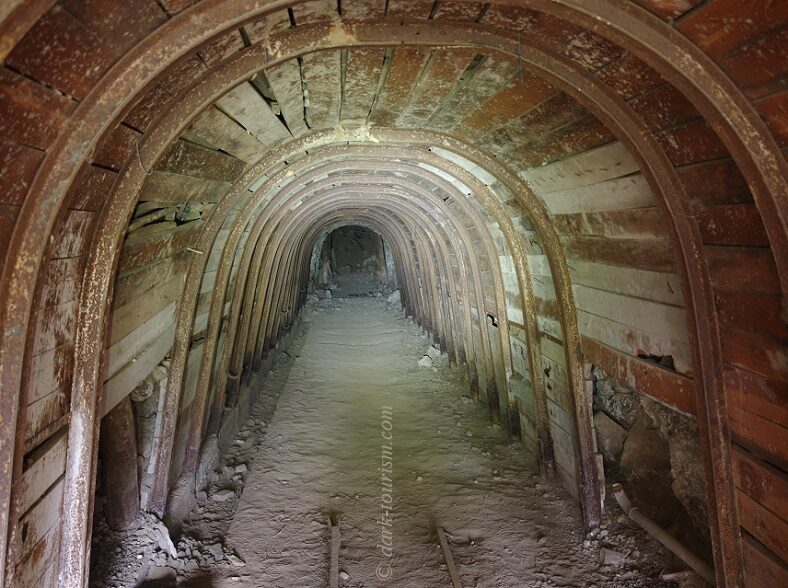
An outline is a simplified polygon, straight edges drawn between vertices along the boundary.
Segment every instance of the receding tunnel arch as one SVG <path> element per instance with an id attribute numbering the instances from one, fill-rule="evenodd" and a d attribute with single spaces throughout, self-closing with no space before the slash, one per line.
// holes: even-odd
<path id="1" fill-rule="evenodd" d="M 47 263 L 58 242 L 52 241 L 69 212 L 67 198 L 88 190 L 80 164 L 106 160 L 117 143 L 120 163 L 107 166 L 106 172 L 121 172 L 100 218 L 80 289 L 72 377 L 69 378 L 71 410 L 60 416 L 70 435 L 64 501 L 67 503 L 61 558 L 64 582 L 85 577 L 99 420 L 105 400 L 101 392 L 107 365 L 118 358 L 101 359 L 111 340 L 112 285 L 120 265 L 122 240 L 147 177 L 153 174 L 177 140 L 205 141 L 193 127 L 232 88 L 287 61 L 338 50 L 386 48 L 387 59 L 402 47 L 464 48 L 482 58 L 472 63 L 510 59 L 524 87 L 525 75 L 547 80 L 592 113 L 603 141 L 619 139 L 649 184 L 653 200 L 668 218 L 665 234 L 672 244 L 684 308 L 679 335 L 687 352 L 676 358 L 679 375 L 656 373 L 615 353 L 605 367 L 626 364 L 622 370 L 634 385 L 684 413 L 697 414 L 704 443 L 711 514 L 709 518 L 720 583 L 739 583 L 742 558 L 736 498 L 743 494 L 733 463 L 741 463 L 741 447 L 766 463 L 776 464 L 774 443 L 759 439 L 744 425 L 740 403 L 734 399 L 744 392 L 777 398 L 784 371 L 769 358 L 749 357 L 722 343 L 722 331 L 741 324 L 740 311 L 731 310 L 731 297 L 720 277 L 721 256 L 709 247 L 736 244 L 736 230 L 725 222 L 709 223 L 690 201 L 692 175 L 675 161 L 672 146 L 654 131 L 654 121 L 599 64 L 621 62 L 622 85 L 632 82 L 632 70 L 648 79 L 653 68 L 665 77 L 665 85 L 694 106 L 725 147 L 717 152 L 720 159 L 729 153 L 749 184 L 757 209 L 744 219 L 754 219 L 756 234 L 744 243 L 764 248 L 766 278 L 755 279 L 772 317 L 785 291 L 785 163 L 773 128 L 770 131 L 743 90 L 716 63 L 714 51 L 688 40 L 683 24 L 669 24 L 626 1 L 492 2 L 477 13 L 475 23 L 459 9 L 445 20 L 436 2 L 428 17 L 386 15 L 397 3 L 385 3 L 382 13 L 389 20 L 356 17 L 352 1 L 315 20 L 299 8 L 320 2 L 203 2 L 156 29 L 143 43 L 121 54 L 120 61 L 88 92 L 61 92 L 80 104 L 63 116 L 62 133 L 53 132 L 51 145 L 38 145 L 34 128 L 29 141 L 41 149 L 42 172 L 15 185 L 30 186 L 33 196 L 22 203 L 4 269 L 2 378 L 4 390 L 21 390 L 35 380 L 41 363 L 34 363 L 33 340 L 45 329 L 38 329 L 37 303 L 52 296 L 45 292 Z M 386 231 L 399 226 L 403 232 L 389 233 L 395 243 L 410 243 L 430 269 L 430 293 L 409 283 L 410 299 L 405 301 L 449 345 L 463 338 L 452 307 L 437 291 L 450 274 L 451 247 L 460 245 L 473 282 L 472 296 L 463 295 L 464 339 L 471 340 L 471 299 L 487 368 L 495 373 L 501 397 L 511 400 L 512 361 L 519 361 L 505 332 L 509 321 L 499 321 L 496 346 L 483 325 L 488 304 L 498 317 L 522 313 L 531 386 L 538 401 L 544 381 L 540 340 L 561 350 L 574 400 L 581 447 L 572 450 L 580 459 L 587 524 L 598 523 L 598 484 L 583 361 L 591 354 L 595 363 L 616 346 L 588 348 L 588 310 L 575 303 L 575 270 L 566 259 L 574 253 L 560 230 L 567 222 L 596 222 L 563 218 L 550 209 L 530 172 L 509 151 L 498 161 L 491 144 L 476 145 L 471 131 L 456 126 L 445 132 L 378 128 L 309 130 L 282 145 L 265 145 L 260 162 L 246 161 L 244 173 L 229 182 L 196 238 L 184 268 L 185 286 L 174 326 L 174 369 L 169 376 L 171 412 L 177 415 L 180 391 L 194 368 L 188 360 L 197 334 L 202 342 L 196 403 L 209 406 L 216 420 L 228 380 L 234 386 L 292 321 L 303 299 L 301 284 L 308 267 L 306 243 L 296 243 L 295 233 L 314 238 L 307 220 L 268 227 L 262 241 L 247 238 L 256 219 L 274 210 L 261 200 L 253 205 L 252 187 L 274 191 L 267 179 L 307 172 L 309 164 L 395 161 L 385 173 L 388 183 L 386 199 L 406 203 L 405 208 L 380 209 L 372 191 L 386 185 L 382 178 L 361 174 L 320 196 L 309 191 L 327 185 L 329 178 L 299 188 L 309 197 L 343 202 L 348 197 L 371 207 L 369 211 L 348 207 L 343 213 Z M 182 75 L 198 80 L 174 91 L 172 105 L 153 109 L 145 124 L 114 127 L 119 118 L 132 119 L 136 98 L 159 88 L 172 64 L 200 50 L 207 68 Z M 426 198 L 426 190 L 451 194 L 461 204 L 470 190 L 465 218 L 482 229 L 479 252 L 448 228 L 445 234 L 432 232 L 432 223 L 442 222 L 429 207 L 409 209 L 409 200 Z M 7 483 L 1 498 L 13 497 L 9 515 L 3 507 L 3 559 L 9 539 L 7 578 L 14 578 L 18 520 L 26 511 L 24 492 Z M 25 458 L 33 447 L 2 437 L 2 459 L 19 481 L 27 468 Z M 17 395 L 3 394 L 3 415 L 22 431 L 28 410 Z M 242 27 L 242 51 L 230 51 L 228 46 L 216 61 L 206 57 L 216 41 Z M 207 408 L 191 419 L 187 462 L 193 468 Z M 552 461 L 547 405 L 538 406 L 542 461 Z M 747 554 L 774 548 L 745 516 Z M 663 345 L 639 341 L 627 348 L 630 356 L 661 356 Z M 249 316 L 257 291 L 277 297 L 254 309 L 256 320 L 238 327 L 237 317 Z M 155 509 L 162 513 L 169 490 L 167 471 L 154 494 Z M 11 52 L 8 62 L 36 82 L 39 72 Z M 475 254 L 493 271 L 491 280 L 481 277 Z M 456 292 L 469 288 L 465 277 L 449 279 Z M 277 29 L 275 19 L 293 5 L 287 24 Z M 399 271 L 404 282 L 417 273 L 415 264 Z M 418 227 L 426 239 L 406 237 L 408 227 Z M 557 300 L 555 315 L 545 316 L 552 292 Z M 251 272 L 257 277 L 240 288 L 235 280 Z M 783 336 L 773 320 L 766 330 L 778 340 Z M 363 159 L 358 153 L 377 150 L 381 159 Z M 665 102 L 679 111 L 687 107 L 679 99 Z M 487 303 L 481 284 L 491 284 L 493 293 Z M 520 155 L 534 146 L 511 142 Z M 671 394 L 660 378 L 678 386 Z M 43 12 L 31 9 L 29 25 Z M 10 9 L 17 18 L 24 1 Z M 731 453 L 731 429 L 738 449 Z M 355 194 L 353 181 L 365 182 Z"/>

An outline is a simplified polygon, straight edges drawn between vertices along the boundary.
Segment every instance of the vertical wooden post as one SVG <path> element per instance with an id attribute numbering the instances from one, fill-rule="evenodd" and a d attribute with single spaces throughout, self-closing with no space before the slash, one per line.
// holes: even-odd
<path id="1" fill-rule="evenodd" d="M 103 483 L 106 493 L 105 516 L 110 527 L 116 530 L 125 529 L 135 520 L 139 512 L 140 501 L 137 465 L 137 447 L 134 417 L 130 398 L 127 396 L 102 419 L 99 443 L 101 464 L 103 475 Z"/>

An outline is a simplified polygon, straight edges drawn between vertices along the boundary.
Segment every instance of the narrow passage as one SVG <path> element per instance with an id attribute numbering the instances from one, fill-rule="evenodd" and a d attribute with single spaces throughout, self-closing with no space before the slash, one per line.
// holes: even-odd
<path id="1" fill-rule="evenodd" d="M 584 541 L 579 508 L 558 484 L 543 480 L 532 465 L 533 459 L 519 442 L 510 441 L 502 428 L 490 422 L 482 405 L 471 402 L 461 368 L 450 368 L 445 355 L 436 359 L 433 367 L 419 367 L 418 361 L 429 347 L 428 337 L 399 309 L 373 297 L 322 301 L 305 312 L 302 335 L 292 347 L 285 377 L 272 379 L 282 389 L 273 416 L 244 477 L 243 490 L 224 539 L 225 549 L 236 554 L 246 566 L 218 566 L 211 575 L 223 585 L 279 587 L 319 587 L 328 586 L 330 515 L 338 519 L 341 529 L 340 586 L 356 587 L 383 586 L 435 587 L 451 585 L 434 526 L 444 527 L 464 586 L 657 586 L 659 569 L 643 561 L 629 529 L 619 545 L 603 539 Z M 601 544 L 628 552 L 630 564 L 603 566 L 598 562 Z M 392 447 L 390 488 L 380 471 L 387 468 L 383 432 L 390 430 Z M 390 530 L 391 558 L 381 547 L 386 545 L 383 529 Z M 191 523 L 195 531 L 205 524 L 197 513 Z M 390 508 L 391 527 L 386 519 L 385 508 Z"/>

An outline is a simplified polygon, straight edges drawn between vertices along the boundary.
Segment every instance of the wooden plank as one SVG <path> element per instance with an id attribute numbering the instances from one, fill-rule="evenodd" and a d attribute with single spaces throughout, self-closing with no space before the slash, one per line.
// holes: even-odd
<path id="1" fill-rule="evenodd" d="M 220 63 L 242 50 L 245 46 L 243 39 L 238 30 L 231 30 L 212 41 L 202 48 L 198 53 L 200 57 L 207 66 L 212 68 L 217 67 Z"/>
<path id="2" fill-rule="evenodd" d="M 541 194 L 592 185 L 608 180 L 619 178 L 639 171 L 638 167 L 625 146 L 618 141 L 563 160 L 552 164 L 529 170 L 523 174 L 525 178 L 535 191 Z"/>
<path id="3" fill-rule="evenodd" d="M 765 97 L 786 89 L 785 75 L 787 71 L 786 64 L 788 60 L 788 26 L 783 28 L 763 33 L 750 41 L 734 50 L 719 61 L 720 66 L 751 100 Z"/>
<path id="4" fill-rule="evenodd" d="M 730 328 L 721 328 L 721 335 L 723 360 L 732 365 L 758 373 L 772 380 L 788 383 L 788 348 L 783 341 L 778 340 L 758 334 Z"/>
<path id="5" fill-rule="evenodd" d="M 487 56 L 474 71 L 472 77 L 462 85 L 461 89 L 454 94 L 429 121 L 430 127 L 442 130 L 448 130 L 452 129 L 468 116 L 510 84 L 511 80 L 519 75 L 519 68 L 514 58 L 506 57 Z"/>
<path id="6" fill-rule="evenodd" d="M 634 0 L 635 3 L 645 8 L 660 17 L 666 20 L 672 20 L 687 12 L 703 1 L 701 0 Z"/>
<path id="7" fill-rule="evenodd" d="M 64 259 L 50 259 L 46 264 L 46 278 L 42 287 L 41 301 L 44 307 L 58 306 L 78 298 L 81 286 L 81 259 L 72 257 Z"/>
<path id="8" fill-rule="evenodd" d="M 76 103 L 52 90 L 21 76 L 6 68 L 1 68 L 0 73 L 0 134 L 5 140 L 24 144 L 44 150 L 53 142 L 62 126 L 74 110 Z"/>
<path id="9" fill-rule="evenodd" d="M 101 167 L 109 169 L 118 172 L 124 167 L 126 163 L 136 156 L 137 143 L 141 136 L 140 132 L 126 125 L 121 123 L 114 128 L 98 145 L 93 157 L 92 163 Z"/>
<path id="10" fill-rule="evenodd" d="M 685 124 L 700 116 L 693 104 L 674 86 L 666 82 L 655 87 L 631 100 L 629 104 L 647 127 L 654 131 Z"/>
<path id="11" fill-rule="evenodd" d="M 109 347 L 107 351 L 107 373 L 110 378 L 166 330 L 174 325 L 174 318 L 176 305 L 173 301 L 151 318 Z"/>
<path id="12" fill-rule="evenodd" d="M 184 274 L 189 253 L 184 253 L 140 268 L 133 272 L 122 274 L 116 279 L 112 306 L 114 310 L 135 300 L 159 284 L 163 284 L 175 276 Z"/>
<path id="13" fill-rule="evenodd" d="M 38 80 L 78 100 L 82 100 L 109 68 L 117 56 L 115 51 L 61 6 L 56 5 L 42 16 L 31 29 L 16 45 L 4 62 L 29 77 Z M 44 46 L 48 51 L 41 51 Z"/>
<path id="14" fill-rule="evenodd" d="M 433 20 L 438 20 L 464 22 L 476 22 L 481 15 L 484 6 L 483 2 L 467 1 L 459 2 L 440 2 L 433 16 Z"/>
<path id="15" fill-rule="evenodd" d="M 70 387 L 65 387 L 65 389 L 57 389 L 45 396 L 29 405 L 26 410 L 25 417 L 24 433 L 26 442 L 29 442 L 48 427 L 62 418 L 68 413 L 69 407 L 69 395 Z"/>
<path id="16" fill-rule="evenodd" d="M 378 100 L 374 106 L 369 118 L 370 122 L 383 126 L 394 126 L 397 119 L 407 106 L 413 88 L 430 56 L 430 51 L 424 48 L 412 47 L 396 47 L 393 52 L 387 75 L 384 81 Z M 388 9 L 391 13 L 391 3 Z"/>
<path id="17" fill-rule="evenodd" d="M 389 0 L 388 5 L 387 16 L 400 19 L 427 19 L 430 15 L 434 3 L 433 0 Z"/>
<path id="18" fill-rule="evenodd" d="M 69 208 L 76 210 L 84 210 L 98 212 L 102 207 L 117 177 L 116 173 L 92 165 L 88 165 L 83 167 L 71 190 Z"/>
<path id="19" fill-rule="evenodd" d="M 601 236 L 612 238 L 651 239 L 669 237 L 670 233 L 661 208 L 656 207 L 642 207 L 642 208 L 623 210 L 613 210 L 601 212 L 585 212 L 577 214 L 568 214 L 556 215 L 553 220 L 558 233 L 563 235 L 576 236 L 582 235 Z"/>
<path id="20" fill-rule="evenodd" d="M 788 146 L 788 91 L 773 95 L 760 101 L 756 104 L 756 108 L 767 124 L 768 127 L 780 147 L 784 148 Z"/>
<path id="21" fill-rule="evenodd" d="M 149 264 L 157 260 L 172 256 L 196 244 L 204 224 L 203 220 L 197 220 L 177 226 L 171 231 L 140 238 L 135 237 L 136 233 L 129 234 L 123 246 L 119 263 L 118 271 L 127 271 L 134 268 Z"/>
<path id="22" fill-rule="evenodd" d="M 481 143 L 485 144 L 494 143 L 506 154 L 517 151 L 526 145 L 535 143 L 555 129 L 587 116 L 587 110 L 571 97 L 564 93 L 559 92 L 525 112 L 520 116 L 511 120 L 503 127 L 485 137 Z"/>
<path id="23" fill-rule="evenodd" d="M 511 154 L 512 164 L 524 169 L 543 165 L 575 155 L 580 154 L 615 141 L 616 137 L 603 123 L 591 115 L 554 131 L 539 138 L 539 140 L 529 145 L 518 148 Z"/>
<path id="24" fill-rule="evenodd" d="M 758 588 L 784 586 L 788 584 L 788 569 L 784 562 L 780 562 L 777 558 L 748 535 L 743 533 L 742 540 L 742 549 L 744 557 L 744 583 L 747 588 Z"/>
<path id="25" fill-rule="evenodd" d="M 349 48 L 347 55 L 347 62 L 344 82 L 343 101 L 341 107 L 341 119 L 344 125 L 362 125 L 366 124 L 374 100 L 377 93 L 385 55 L 385 49 L 377 48 Z"/>
<path id="26" fill-rule="evenodd" d="M 52 527 L 58 524 L 62 510 L 63 486 L 63 479 L 61 478 L 36 505 L 21 518 L 18 524 L 25 532 L 16 533 L 16 548 L 20 558 L 24 557 Z"/>
<path id="27" fill-rule="evenodd" d="M 97 214 L 91 211 L 72 211 L 68 212 L 65 222 L 61 225 L 54 237 L 54 241 L 55 245 L 52 254 L 53 258 L 58 259 L 80 257 L 84 254 L 85 250 L 93 236 L 92 229 Z"/>
<path id="28" fill-rule="evenodd" d="M 32 183 L 33 179 L 44 156 L 44 152 L 27 146 L 0 140 L 0 204 L 15 206 L 20 206 L 24 201 L 29 187 Z"/>
<path id="29" fill-rule="evenodd" d="M 630 99 L 649 90 L 664 82 L 664 80 L 657 72 L 631 53 L 628 53 L 622 58 L 609 64 L 596 72 L 596 76 L 609 87 L 625 99 Z"/>
<path id="30" fill-rule="evenodd" d="M 784 448 L 788 446 L 788 432 L 784 426 L 762 417 L 736 405 L 732 405 L 728 407 L 728 419 L 731 432 L 735 441 L 745 447 L 764 460 L 774 464 L 781 469 L 786 469 L 788 458 L 784 454 Z"/>
<path id="31" fill-rule="evenodd" d="M 343 0 L 341 4 L 342 11 L 341 15 L 343 19 L 353 21 L 366 21 L 380 19 L 384 18 L 386 7 L 386 0 Z"/>
<path id="32" fill-rule="evenodd" d="M 507 30 L 513 30 L 521 33 L 532 32 L 537 28 L 539 17 L 539 13 L 527 8 L 518 6 L 508 6 L 492 4 L 485 14 L 480 22 L 485 25 Z"/>
<path id="33" fill-rule="evenodd" d="M 341 103 L 341 52 L 337 50 L 329 50 L 306 54 L 302 58 L 302 73 L 305 83 L 308 99 L 305 103 L 307 124 L 311 129 L 319 128 L 332 127 L 339 123 L 339 114 Z"/>
<path id="34" fill-rule="evenodd" d="M 567 257 L 578 258 L 585 261 L 657 272 L 675 272 L 675 263 L 673 257 L 673 250 L 668 240 L 650 240 L 646 241 L 630 239 L 612 239 L 580 236 L 582 237 L 561 237 L 560 239 L 566 253 Z"/>
<path id="35" fill-rule="evenodd" d="M 291 138 L 291 134 L 275 114 L 271 110 L 270 106 L 250 83 L 243 83 L 230 91 L 217 101 L 217 107 L 243 127 L 263 145 L 271 147 Z"/>
<path id="36" fill-rule="evenodd" d="M 783 561 L 788 561 L 788 523 L 780 519 L 746 494 L 737 489 L 736 494 L 740 524 L 746 530 L 765 546 L 773 552 Z"/>
<path id="37" fill-rule="evenodd" d="M 154 283 L 152 287 L 147 290 L 144 295 L 131 300 L 127 304 L 115 308 L 112 314 L 109 338 L 111 346 L 116 343 L 150 320 L 171 304 L 180 298 L 184 275 L 175 275 L 167 281 L 159 284 Z"/>
<path id="38" fill-rule="evenodd" d="M 780 423 L 788 423 L 788 388 L 784 384 L 764 377 L 758 374 L 731 366 L 724 366 L 724 387 L 727 403 L 748 411 L 770 420 Z"/>
<path id="39" fill-rule="evenodd" d="M 441 527 L 437 527 L 436 529 L 439 542 L 449 573 L 452 583 L 453 588 L 462 588 L 462 586 L 459 575 L 456 569 L 454 562 L 444 531 Z"/>
<path id="40" fill-rule="evenodd" d="M 57 306 L 44 308 L 38 315 L 36 325 L 35 337 L 33 345 L 33 354 L 37 355 L 74 340 L 76 323 L 78 311 L 78 300 L 73 300 Z"/>
<path id="41" fill-rule="evenodd" d="M 103 405 L 101 413 L 102 417 L 111 410 L 124 398 L 157 366 L 169 351 L 172 345 L 174 337 L 174 327 L 170 327 L 161 334 L 132 361 L 106 381 L 104 390 Z"/>
<path id="42" fill-rule="evenodd" d="M 198 116 L 184 133 L 184 138 L 196 142 L 204 142 L 249 163 L 256 161 L 266 150 L 266 146 L 253 136 L 245 129 L 218 108 L 211 106 Z M 247 84 L 249 91 L 254 92 Z"/>
<path id="43" fill-rule="evenodd" d="M 462 136 L 472 139 L 483 136 L 504 125 L 554 95 L 557 91 L 546 82 L 526 72 L 521 72 L 505 87 L 485 102 L 476 110 L 470 113 L 457 125 L 456 132 Z"/>
<path id="44" fill-rule="evenodd" d="M 692 358 L 688 344 L 678 341 L 657 337 L 607 318 L 594 315 L 578 308 L 578 324 L 581 335 L 585 335 L 626 354 L 632 356 L 644 355 L 649 356 L 672 356 L 677 373 L 690 376 L 692 367 Z"/>
<path id="45" fill-rule="evenodd" d="M 753 202 L 753 200 L 746 181 L 736 164 L 729 157 L 718 161 L 703 162 L 680 168 L 677 172 L 688 196 L 692 202 L 708 206 L 722 205 Z"/>
<path id="46" fill-rule="evenodd" d="M 117 58 L 124 54 L 139 41 L 146 37 L 167 20 L 166 14 L 154 0 L 143 0 L 133 4 L 120 0 L 64 0 L 63 4 L 71 14 L 75 16 L 93 32 L 107 42 L 116 52 Z"/>
<path id="47" fill-rule="evenodd" d="M 676 306 L 683 306 L 681 284 L 680 280 L 675 273 L 655 272 L 583 261 L 578 259 L 569 258 L 568 263 L 573 283 L 579 284 L 620 294 Z M 545 256 L 528 256 L 529 264 L 533 275 L 544 276 L 550 276 L 551 272 Z"/>
<path id="48" fill-rule="evenodd" d="M 412 93 L 407 109 L 398 119 L 399 126 L 415 128 L 425 123 L 447 98 L 455 87 L 475 55 L 475 51 L 467 49 L 458 49 L 454 50 L 434 50 Z"/>
<path id="49" fill-rule="evenodd" d="M 677 307 L 618 294 L 573 283 L 573 291 L 577 307 L 593 314 L 614 320 L 618 322 L 641 330 L 659 337 L 689 343 L 684 309 Z"/>
<path id="50" fill-rule="evenodd" d="M 58 567 L 58 559 L 60 544 L 60 525 L 56 525 L 34 546 L 27 557 L 17 565 L 16 574 L 14 578 L 15 586 L 19 588 L 49 588 L 57 585 L 56 578 Z"/>
<path id="51" fill-rule="evenodd" d="M 582 348 L 587 360 L 600 367 L 610 376 L 623 383 L 646 394 L 651 397 L 686 414 L 694 415 L 696 411 L 696 394 L 693 380 L 685 376 L 664 368 L 653 362 L 646 361 L 621 352 L 591 337 L 582 335 Z"/>
<path id="52" fill-rule="evenodd" d="M 30 384 L 26 392 L 26 400 L 28 404 L 33 403 L 55 391 L 67 392 L 70 383 L 71 369 L 73 361 L 73 344 L 67 342 L 34 356 L 31 361 L 31 373 Z"/>
<path id="53" fill-rule="evenodd" d="M 769 241 L 759 212 L 753 203 L 746 203 L 700 208 L 698 222 L 704 244 L 758 247 L 769 247 Z"/>
<path id="54" fill-rule="evenodd" d="M 338 18 L 337 3 L 333 0 L 310 0 L 292 7 L 292 12 L 296 26 L 303 26 L 303 25 L 328 22 Z"/>
<path id="55" fill-rule="evenodd" d="M 783 300 L 781 294 L 751 292 L 746 290 L 729 290 L 718 288 L 715 292 L 715 300 L 721 327 L 750 331 L 784 341 L 788 341 L 788 327 L 781 317 Z"/>
<path id="56" fill-rule="evenodd" d="M 734 447 L 731 453 L 735 486 L 763 507 L 771 511 L 784 521 L 788 521 L 788 478 L 785 473 L 762 461 L 738 448 Z"/>
<path id="57" fill-rule="evenodd" d="M 234 180 L 243 172 L 245 165 L 243 161 L 230 155 L 207 149 L 191 142 L 180 139 L 175 144 L 162 158 L 159 163 L 157 169 L 162 171 L 208 179 L 229 182 Z"/>
<path id="58" fill-rule="evenodd" d="M 19 512 L 26 513 L 30 508 L 61 476 L 65 470 L 66 456 L 68 439 L 65 428 L 49 439 L 29 455 L 25 457 L 24 470 L 19 488 Z"/>
<path id="59" fill-rule="evenodd" d="M 293 136 L 297 137 L 307 132 L 304 108 L 304 98 L 301 77 L 301 70 L 298 60 L 292 59 L 268 69 L 265 73 L 267 80 L 273 91 L 289 129 Z"/>
<path id="60" fill-rule="evenodd" d="M 783 2 L 764 2 L 760 0 L 717 0 L 701 7 L 678 22 L 677 27 L 680 31 L 713 58 L 718 59 L 746 41 L 763 32 L 785 26 L 788 22 L 788 10 Z"/>
<path id="61" fill-rule="evenodd" d="M 720 159 L 728 156 L 727 150 L 717 135 L 704 119 L 700 119 L 657 134 L 656 137 L 668 157 L 675 166 L 681 166 L 699 162 Z"/>
<path id="62" fill-rule="evenodd" d="M 149 201 L 166 204 L 183 204 L 189 201 L 206 202 L 218 202 L 229 189 L 230 183 L 225 181 L 213 180 L 174 173 L 160 171 L 156 171 L 145 179 L 140 195 L 140 202 Z"/>
<path id="63" fill-rule="evenodd" d="M 769 293 L 780 293 L 780 288 L 775 264 L 771 251 L 767 249 L 738 247 L 706 246 L 704 250 L 708 265 L 712 285 L 721 289 L 745 289 L 752 292 Z"/>

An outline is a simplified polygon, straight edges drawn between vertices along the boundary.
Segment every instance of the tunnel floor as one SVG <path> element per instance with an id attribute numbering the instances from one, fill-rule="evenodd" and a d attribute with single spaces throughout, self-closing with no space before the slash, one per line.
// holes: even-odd
<path id="1" fill-rule="evenodd" d="M 385 585 L 419 587 L 451 586 L 435 529 L 439 525 L 445 531 L 463 586 L 526 587 L 569 586 L 629 587 L 661 585 L 657 547 L 614 512 L 600 537 L 588 541 L 581 529 L 581 515 L 575 502 L 558 484 L 540 477 L 523 445 L 509 440 L 503 428 L 491 423 L 482 404 L 471 402 L 462 369 L 449 367 L 445 354 L 429 368 L 417 364 L 430 346 L 428 337 L 397 307 L 378 297 L 323 300 L 306 309 L 299 333 L 287 354 L 291 357 L 272 371 L 254 413 L 223 458 L 224 468 L 215 474 L 207 495 L 188 518 L 174 558 L 163 549 L 140 558 L 123 573 L 103 565 L 100 573 L 107 585 L 137 585 L 131 578 L 163 578 L 144 585 L 167 585 L 176 582 L 196 586 L 328 586 L 330 533 L 328 519 L 339 520 L 341 586 L 358 587 Z M 603 546 L 627 557 L 614 566 L 599 564 Z M 381 476 L 388 467 L 383 445 L 392 444 L 390 488 Z M 122 537 L 115 536 L 123 553 L 130 549 Z M 390 542 L 391 554 L 378 547 Z"/>

